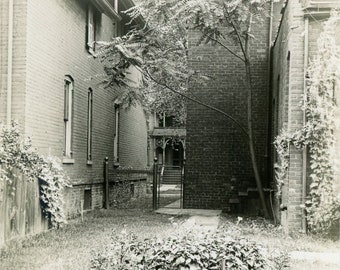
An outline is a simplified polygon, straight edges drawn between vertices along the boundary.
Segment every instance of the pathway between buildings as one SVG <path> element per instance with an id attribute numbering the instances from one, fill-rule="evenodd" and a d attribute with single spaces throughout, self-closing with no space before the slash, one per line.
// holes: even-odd
<path id="1" fill-rule="evenodd" d="M 188 230 L 195 231 L 205 233 L 212 233 L 216 231 L 218 227 L 219 223 L 219 217 L 222 211 L 220 210 L 193 209 L 185 209 L 165 208 L 161 208 L 155 211 L 160 214 L 179 215 L 188 215 L 189 217 L 181 226 Z"/>

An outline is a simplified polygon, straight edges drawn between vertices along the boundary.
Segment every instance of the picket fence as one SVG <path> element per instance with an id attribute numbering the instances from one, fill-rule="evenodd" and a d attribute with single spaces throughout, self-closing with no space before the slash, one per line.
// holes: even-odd
<path id="1" fill-rule="evenodd" d="M 0 247 L 1 247 L 13 240 L 22 238 L 27 235 L 31 235 L 39 233 L 48 229 L 48 221 L 42 214 L 39 196 L 39 184 L 38 179 L 33 182 L 28 182 L 22 174 L 18 170 L 14 170 L 11 176 L 11 183 L 0 181 Z"/>

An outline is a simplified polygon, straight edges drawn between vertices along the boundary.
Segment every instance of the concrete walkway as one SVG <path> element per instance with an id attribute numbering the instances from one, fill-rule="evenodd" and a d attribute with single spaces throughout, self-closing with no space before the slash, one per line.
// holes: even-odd
<path id="1" fill-rule="evenodd" d="M 216 231 L 218 227 L 219 223 L 219 216 L 222 212 L 222 210 L 217 210 L 195 209 L 184 209 L 166 208 L 167 207 L 156 210 L 156 213 L 172 215 L 188 215 L 189 217 L 185 222 L 180 225 L 186 230 L 193 231 L 199 233 L 212 233 Z"/>
<path id="2" fill-rule="evenodd" d="M 156 212 L 161 214 L 176 215 L 186 215 L 190 217 L 180 225 L 186 231 L 195 232 L 198 237 L 205 235 L 207 233 L 213 233 L 217 230 L 219 223 L 219 217 L 222 212 L 221 210 L 192 209 L 187 209 L 169 208 L 159 208 Z M 290 251 L 289 256 L 292 262 L 297 261 L 302 261 L 306 262 L 306 268 L 301 269 L 301 267 L 299 264 L 299 270 L 307 269 L 310 270 L 317 269 L 310 266 L 312 264 L 317 263 L 317 267 L 324 264 L 327 265 L 325 269 L 340 269 L 340 252 L 331 252 L 329 253 L 319 252 Z M 291 269 L 297 269 L 293 265 Z"/>
<path id="3" fill-rule="evenodd" d="M 333 264 L 339 267 L 338 269 L 340 269 L 340 251 L 336 252 L 313 252 L 297 251 L 293 251 L 289 253 L 291 259 L 299 261 L 320 262 Z"/>

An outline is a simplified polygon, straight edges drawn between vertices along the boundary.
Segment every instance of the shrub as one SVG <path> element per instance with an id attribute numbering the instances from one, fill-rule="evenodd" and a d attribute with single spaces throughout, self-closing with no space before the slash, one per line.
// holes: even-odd
<path id="1" fill-rule="evenodd" d="M 96 269 L 100 270 L 109 269 L 121 270 L 134 269 L 146 269 L 150 270 L 157 269 L 178 269 L 182 270 L 186 269 L 190 270 L 207 269 L 222 269 L 222 263 L 226 269 L 268 269 L 269 265 L 264 250 L 259 246 L 245 239 L 233 239 L 222 233 L 211 234 L 198 238 L 193 233 L 185 236 L 171 236 L 162 240 L 155 238 L 138 241 L 135 235 L 124 232 L 117 237 L 113 237 L 111 245 L 107 246 L 105 250 L 96 254 L 91 261 L 91 269 Z"/>
<path id="2" fill-rule="evenodd" d="M 43 214 L 48 218 L 52 227 L 58 227 L 66 223 L 66 217 L 64 211 L 63 191 L 65 187 L 69 186 L 69 180 L 67 176 L 60 165 L 60 161 L 53 157 L 45 157 L 39 154 L 32 146 L 30 139 L 24 137 L 17 123 L 13 122 L 9 127 L 1 123 L 0 124 L 0 186 L 6 184 L 11 186 L 14 169 L 16 169 L 25 176 L 25 180 L 32 182 L 36 179 L 39 179 L 40 189 L 40 201 L 42 205 Z M 11 192 L 10 196 L 14 196 L 14 192 Z"/>

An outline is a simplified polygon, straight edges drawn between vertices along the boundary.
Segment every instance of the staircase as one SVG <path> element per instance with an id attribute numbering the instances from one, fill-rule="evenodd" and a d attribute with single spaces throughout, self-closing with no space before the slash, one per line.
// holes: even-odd
<path id="1" fill-rule="evenodd" d="M 162 184 L 174 185 L 178 185 L 181 184 L 181 173 L 182 171 L 180 167 L 166 167 L 168 166 L 164 167 L 162 182 Z"/>

